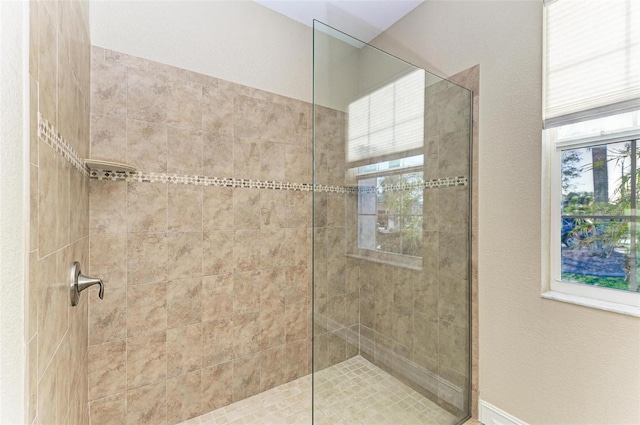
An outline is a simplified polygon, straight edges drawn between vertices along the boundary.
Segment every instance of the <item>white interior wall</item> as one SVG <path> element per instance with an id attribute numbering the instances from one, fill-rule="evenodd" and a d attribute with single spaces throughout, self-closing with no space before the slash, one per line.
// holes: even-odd
<path id="1" fill-rule="evenodd" d="M 428 0 L 373 41 L 374 45 L 435 72 L 451 75 L 480 63 L 479 219 L 480 398 L 529 423 L 538 424 L 640 424 L 640 319 L 541 298 L 541 121 L 542 1 L 440 1 Z"/>
<path id="2" fill-rule="evenodd" d="M 312 72 L 312 34 L 310 28 L 251 1 L 115 1 L 91 0 L 90 11 L 92 44 L 98 46 L 191 70 L 226 80 L 310 102 L 312 94 L 311 80 Z"/>
<path id="3" fill-rule="evenodd" d="M 26 229 L 25 187 L 25 153 L 26 141 L 24 130 L 25 92 L 25 80 L 28 76 L 28 65 L 25 57 L 28 53 L 25 41 L 28 28 L 28 4 L 21 2 L 0 2 L 0 86 L 0 132 L 1 136 L 0 157 L 0 424 L 20 424 L 25 422 L 25 378 L 24 289 L 25 285 Z"/>

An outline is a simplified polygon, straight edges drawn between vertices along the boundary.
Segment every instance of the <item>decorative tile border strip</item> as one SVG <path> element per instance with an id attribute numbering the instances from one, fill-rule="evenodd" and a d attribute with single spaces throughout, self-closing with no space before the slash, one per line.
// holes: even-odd
<path id="1" fill-rule="evenodd" d="M 240 179 L 232 178 L 222 178 L 205 176 L 158 173 L 133 172 L 102 170 L 90 170 L 90 179 L 116 181 L 162 183 L 241 188 L 249 188 L 283 190 L 304 191 L 312 191 L 314 188 L 313 184 Z M 442 187 L 463 186 L 468 185 L 468 179 L 465 175 L 459 177 L 435 179 L 422 183 L 393 185 L 384 187 L 388 191 L 396 191 L 423 188 L 429 189 Z M 315 192 L 344 193 L 368 193 L 377 191 L 375 187 L 341 186 L 316 185 Z"/>
<path id="2" fill-rule="evenodd" d="M 89 172 L 82 158 L 78 154 L 50 122 L 39 113 L 38 114 L 38 136 L 58 153 L 61 155 L 85 176 L 89 177 Z"/>
<path id="3" fill-rule="evenodd" d="M 406 183 L 402 184 L 387 185 L 383 186 L 385 192 L 390 192 L 411 190 L 420 189 L 433 189 L 445 187 L 468 186 L 468 176 L 458 176 L 456 177 L 449 177 L 434 179 L 422 182 L 407 184 Z M 377 186 L 359 186 L 357 192 L 362 193 L 377 193 Z"/>
<path id="4" fill-rule="evenodd" d="M 91 179 L 116 181 L 166 183 L 193 185 L 226 187 L 239 188 L 248 188 L 303 191 L 313 191 L 313 185 L 305 183 L 295 183 L 271 181 L 253 180 L 230 178 L 222 178 L 205 176 L 183 175 L 160 173 L 126 172 L 103 170 L 91 170 L 90 175 Z M 357 192 L 357 187 L 349 187 L 317 185 L 315 191 L 342 193 Z"/>

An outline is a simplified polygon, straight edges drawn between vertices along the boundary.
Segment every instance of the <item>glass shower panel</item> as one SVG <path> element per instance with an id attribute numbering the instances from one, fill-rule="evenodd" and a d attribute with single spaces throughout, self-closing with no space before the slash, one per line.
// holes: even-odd
<path id="1" fill-rule="evenodd" d="M 469 283 L 470 221 L 470 142 L 471 92 L 316 21 L 314 25 L 314 110 L 313 171 L 314 175 L 313 294 L 313 424 L 381 424 L 418 423 L 456 424 L 468 417 L 470 409 Z"/>

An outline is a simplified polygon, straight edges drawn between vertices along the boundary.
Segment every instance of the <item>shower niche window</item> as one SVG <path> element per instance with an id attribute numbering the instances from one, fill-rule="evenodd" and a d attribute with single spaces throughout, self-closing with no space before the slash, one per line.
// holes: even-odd
<path id="1" fill-rule="evenodd" d="M 357 245 L 358 251 L 362 250 L 418 257 L 422 257 L 423 184 L 423 172 L 421 168 L 424 156 L 420 155 L 358 168 L 358 210 Z"/>
<path id="2" fill-rule="evenodd" d="M 422 152 L 424 141 L 424 103 L 425 71 L 418 69 L 401 72 L 399 76 L 384 81 L 379 87 L 349 103 L 347 111 L 347 142 L 346 153 L 349 170 L 357 184 L 357 222 L 354 247 L 351 254 L 386 261 L 414 262 L 418 267 L 416 260 L 397 257 L 402 256 L 422 257 L 423 174 L 424 156 Z"/>

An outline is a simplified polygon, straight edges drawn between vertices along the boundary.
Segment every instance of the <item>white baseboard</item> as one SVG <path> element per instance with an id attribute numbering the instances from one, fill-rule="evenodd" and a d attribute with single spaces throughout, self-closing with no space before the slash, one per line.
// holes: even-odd
<path id="1" fill-rule="evenodd" d="M 479 421 L 485 425 L 527 425 L 527 423 L 490 404 L 482 400 L 479 400 Z"/>

